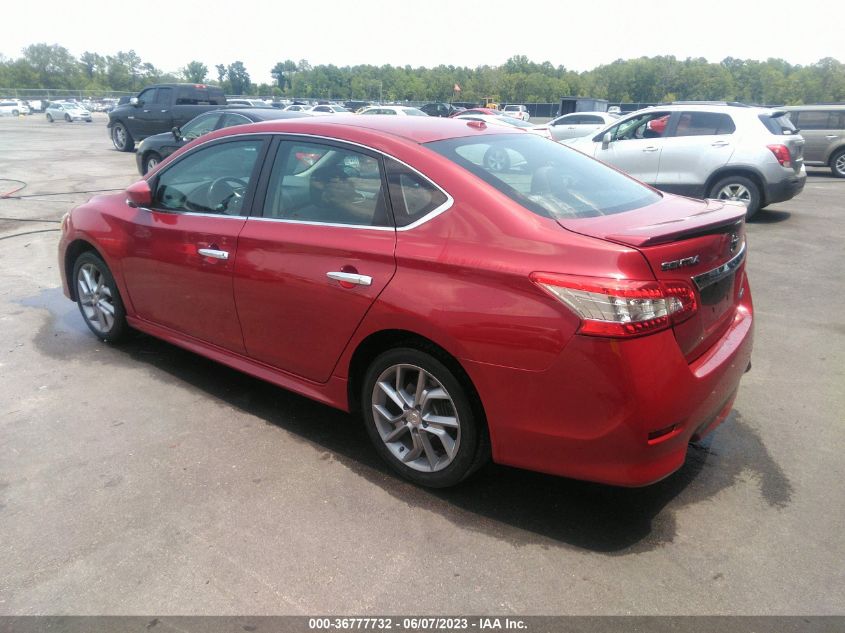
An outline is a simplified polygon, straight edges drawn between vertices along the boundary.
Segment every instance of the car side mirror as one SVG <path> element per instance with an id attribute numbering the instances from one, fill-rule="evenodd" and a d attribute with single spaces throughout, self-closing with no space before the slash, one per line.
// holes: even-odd
<path id="1" fill-rule="evenodd" d="M 149 183 L 145 180 L 141 180 L 128 187 L 125 191 L 127 198 L 126 202 L 129 207 L 136 208 L 143 208 L 151 206 L 152 200 L 152 192 Z"/>
<path id="2" fill-rule="evenodd" d="M 174 126 L 173 128 L 172 126 L 171 132 L 175 140 L 178 141 L 182 140 L 182 136 L 180 128 L 178 126 Z"/>
<path id="3" fill-rule="evenodd" d="M 602 136 L 602 149 L 606 149 L 608 148 L 610 143 L 611 143 L 611 135 L 609 131 Z"/>
<path id="4" fill-rule="evenodd" d="M 136 107 L 140 105 L 141 103 L 137 97 L 131 97 L 129 101 L 130 105 L 134 106 Z"/>

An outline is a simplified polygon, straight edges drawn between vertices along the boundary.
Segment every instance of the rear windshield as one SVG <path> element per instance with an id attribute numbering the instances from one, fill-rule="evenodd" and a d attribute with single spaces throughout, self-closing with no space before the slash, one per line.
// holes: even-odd
<path id="1" fill-rule="evenodd" d="M 524 207 L 539 215 L 556 219 L 584 218 L 615 214 L 647 206 L 660 200 L 660 195 L 653 190 L 573 149 L 531 133 L 521 133 L 458 138 L 428 143 L 427 146 L 474 174 Z"/>
<path id="2" fill-rule="evenodd" d="M 763 114 L 759 115 L 759 119 L 772 134 L 779 135 L 791 135 L 796 134 L 796 129 L 789 117 L 789 114 L 784 112 L 778 112 L 771 114 Z"/>

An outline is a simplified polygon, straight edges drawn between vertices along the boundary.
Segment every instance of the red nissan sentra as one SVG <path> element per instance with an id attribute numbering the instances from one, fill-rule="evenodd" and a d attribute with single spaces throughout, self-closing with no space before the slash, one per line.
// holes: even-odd
<path id="1" fill-rule="evenodd" d="M 753 308 L 745 268 L 745 207 L 728 202 L 692 200 L 658 192 L 576 151 L 532 134 L 441 118 L 345 117 L 266 122 L 224 129 L 195 140 L 121 194 L 94 198 L 64 217 L 59 252 L 65 295 L 78 302 L 84 321 L 99 338 L 115 343 L 132 327 L 339 409 L 361 412 L 377 451 L 400 474 L 422 485 L 440 487 L 458 483 L 489 461 L 570 477 L 627 486 L 649 485 L 681 467 L 690 441 L 704 436 L 728 416 L 742 375 L 751 364 Z"/>

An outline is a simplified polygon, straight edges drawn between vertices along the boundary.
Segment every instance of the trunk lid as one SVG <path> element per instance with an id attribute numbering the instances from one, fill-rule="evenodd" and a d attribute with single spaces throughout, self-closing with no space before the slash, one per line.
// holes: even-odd
<path id="1" fill-rule="evenodd" d="M 594 218 L 560 219 L 559 224 L 570 231 L 636 248 L 648 261 L 657 280 L 668 282 L 684 282 L 695 290 L 697 309 L 691 317 L 673 327 L 676 339 L 687 360 L 691 362 L 717 341 L 730 325 L 740 300 L 745 260 L 745 209 L 741 204 L 714 200 L 698 201 L 664 194 L 663 199 L 656 204 L 628 212 Z"/>

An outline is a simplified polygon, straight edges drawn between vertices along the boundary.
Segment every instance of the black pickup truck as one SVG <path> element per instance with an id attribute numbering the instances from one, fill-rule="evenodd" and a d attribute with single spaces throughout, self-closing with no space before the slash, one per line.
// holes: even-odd
<path id="1" fill-rule="evenodd" d="M 140 141 L 149 136 L 169 131 L 175 127 L 180 127 L 196 116 L 206 111 L 218 109 L 228 103 L 221 88 L 199 84 L 158 84 L 147 87 L 126 104 L 117 106 L 109 114 L 108 128 L 110 137 L 117 150 L 128 152 L 134 149 L 136 141 Z"/>

